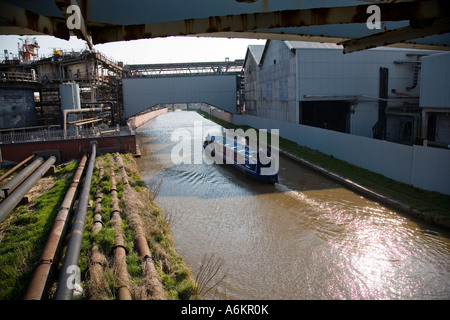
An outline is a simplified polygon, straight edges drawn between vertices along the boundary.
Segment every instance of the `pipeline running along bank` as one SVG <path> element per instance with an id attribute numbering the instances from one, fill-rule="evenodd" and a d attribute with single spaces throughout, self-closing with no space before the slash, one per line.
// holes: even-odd
<path id="1" fill-rule="evenodd" d="M 0 229 L 0 299 L 47 300 L 158 300 L 199 299 L 199 290 L 192 273 L 175 250 L 169 224 L 160 208 L 153 203 L 154 196 L 141 179 L 133 155 L 114 153 L 99 154 L 98 145 L 94 142 L 89 150 L 79 160 L 57 163 L 53 155 L 46 157 L 32 156 L 5 176 L 4 180 L 16 173 L 4 186 L 0 208 L 2 221 Z M 22 199 L 29 191 L 32 195 L 28 203 L 23 203 Z"/>

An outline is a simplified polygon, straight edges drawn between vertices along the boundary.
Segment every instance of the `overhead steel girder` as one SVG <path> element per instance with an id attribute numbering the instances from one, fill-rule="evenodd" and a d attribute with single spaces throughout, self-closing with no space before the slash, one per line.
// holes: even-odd
<path id="1" fill-rule="evenodd" d="M 83 0 L 42 0 L 30 2 L 21 0 L 0 0 L 0 34 L 45 34 L 68 40 L 71 34 L 87 41 L 89 45 L 118 41 L 183 35 L 244 38 L 256 38 L 334 42 L 343 42 L 349 52 L 374 46 L 371 42 L 382 45 L 395 42 L 395 46 L 412 45 L 423 42 L 425 47 L 450 50 L 449 35 L 420 38 L 445 32 L 446 19 L 450 16 L 450 4 L 448 0 L 374 0 L 350 1 L 304 0 L 298 3 L 288 0 L 273 2 L 269 1 L 238 0 L 225 3 L 217 0 L 209 2 L 196 10 L 189 6 L 190 1 L 181 2 L 181 0 L 124 3 L 126 2 L 99 0 L 95 1 Z M 381 13 L 382 29 L 370 30 L 365 26 L 370 14 L 366 12 L 369 4 L 377 4 Z M 66 10 L 72 4 L 80 5 L 80 29 L 69 30 L 66 23 L 72 14 Z M 424 30 L 413 27 L 416 22 L 425 25 Z M 174 2 L 180 7 L 171 11 Z M 199 0 L 190 0 L 199 5 Z M 215 4 L 220 5 L 220 9 L 216 9 Z M 390 40 L 382 40 L 386 35 Z M 146 15 L 147 9 L 152 14 Z M 413 21 L 413 26 L 406 28 Z"/>
<path id="2" fill-rule="evenodd" d="M 353 39 L 341 42 L 340 44 L 344 46 L 344 53 L 349 53 L 379 46 L 387 46 L 393 44 L 400 43 L 419 38 L 450 32 L 450 18 L 441 19 L 415 24 L 394 30 L 388 31 L 370 36 L 357 39 Z"/>
<path id="3" fill-rule="evenodd" d="M 68 28 L 67 28 L 65 20 L 52 18 L 40 15 L 34 12 L 12 4 L 2 0 L 0 3 L 1 10 L 0 11 L 0 21 L 4 27 L 1 28 L 3 34 L 44 34 L 54 36 L 62 39 L 69 40 L 70 38 L 70 33 Z"/>
<path id="4" fill-rule="evenodd" d="M 291 10 L 210 17 L 134 25 L 103 25 L 90 27 L 94 44 L 117 41 L 183 35 L 189 35 L 208 34 L 214 36 L 215 33 L 234 32 L 240 32 L 244 38 L 247 33 L 255 32 L 262 29 L 272 29 L 319 25 L 362 23 L 366 23 L 369 16 L 367 12 L 367 5 L 359 5 L 343 7 L 317 8 L 298 10 Z M 439 19 L 449 17 L 450 9 L 447 1 L 432 0 L 427 1 L 392 3 L 378 3 L 382 16 L 382 21 L 398 21 Z M 266 33 L 266 37 L 270 38 L 270 33 Z"/>

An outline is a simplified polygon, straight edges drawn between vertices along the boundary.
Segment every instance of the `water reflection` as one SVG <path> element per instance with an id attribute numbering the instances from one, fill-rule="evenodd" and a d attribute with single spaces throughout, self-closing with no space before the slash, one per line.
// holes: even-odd
<path id="1" fill-rule="evenodd" d="M 143 179 L 147 182 L 164 177 L 156 200 L 163 210 L 171 211 L 178 221 L 172 228 L 176 248 L 191 268 L 196 271 L 204 253 L 212 253 L 223 258 L 228 273 L 217 295 L 206 298 L 237 299 L 450 299 L 450 242 L 448 236 L 439 230 L 423 225 L 364 198 L 317 174 L 287 159 L 280 159 L 280 182 L 274 185 L 257 184 L 224 165 L 175 165 L 171 162 L 170 153 L 174 144 L 170 139 L 172 131 L 177 128 L 192 130 L 194 121 L 202 120 L 204 128 L 218 127 L 193 112 L 173 112 L 155 119 L 139 130 L 142 155 L 138 162 Z"/>

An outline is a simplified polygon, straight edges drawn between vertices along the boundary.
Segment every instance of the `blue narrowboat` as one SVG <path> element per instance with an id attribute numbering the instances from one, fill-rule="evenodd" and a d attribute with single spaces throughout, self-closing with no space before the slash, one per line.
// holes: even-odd
<path id="1" fill-rule="evenodd" d="M 258 150 L 250 149 L 248 145 L 244 145 L 240 144 L 235 141 L 227 141 L 226 137 L 218 136 L 210 136 L 208 135 L 203 144 L 203 148 L 212 156 L 221 158 L 224 164 L 232 164 L 235 168 L 249 176 L 261 182 L 268 183 L 273 183 L 278 182 L 278 166 L 274 164 L 277 159 L 271 156 L 270 152 L 267 153 L 267 161 L 262 162 Z"/>

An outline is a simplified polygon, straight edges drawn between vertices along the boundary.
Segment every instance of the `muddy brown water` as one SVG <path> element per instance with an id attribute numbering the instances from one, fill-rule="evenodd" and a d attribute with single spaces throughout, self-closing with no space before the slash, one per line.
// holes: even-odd
<path id="1" fill-rule="evenodd" d="M 156 203 L 171 216 L 175 248 L 195 274 L 205 253 L 225 261 L 220 273 L 227 272 L 218 289 L 205 295 L 209 299 L 450 299 L 450 233 L 397 213 L 344 188 L 340 185 L 288 159 L 280 157 L 280 181 L 272 186 L 250 180 L 227 165 L 209 164 L 174 164 L 171 155 L 179 140 L 172 141 L 172 134 L 183 132 L 194 139 L 195 123 L 201 122 L 203 131 L 222 128 L 194 112 L 176 111 L 158 117 L 138 129 L 142 155 L 137 161 L 142 178 L 151 190 L 160 182 Z"/>

